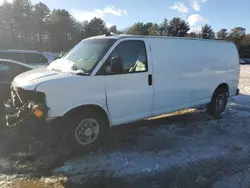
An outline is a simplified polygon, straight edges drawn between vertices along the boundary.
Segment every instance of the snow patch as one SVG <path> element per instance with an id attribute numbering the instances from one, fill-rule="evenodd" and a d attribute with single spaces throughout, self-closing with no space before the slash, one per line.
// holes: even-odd
<path id="1" fill-rule="evenodd" d="M 84 157 L 76 159 L 66 162 L 64 166 L 54 170 L 55 173 L 61 173 L 71 175 L 84 174 L 88 174 L 92 172 L 100 172 L 105 171 L 109 174 L 111 174 L 115 177 L 124 177 L 128 175 L 133 175 L 145 172 L 155 173 L 160 171 L 164 171 L 172 166 L 179 165 L 189 162 L 212 157 L 217 156 L 221 156 L 227 153 L 215 147 L 207 147 L 203 149 L 194 147 L 195 148 L 183 149 L 175 154 L 170 154 L 173 152 L 166 150 L 158 153 L 152 152 L 114 152 L 94 154 L 90 154 Z"/>

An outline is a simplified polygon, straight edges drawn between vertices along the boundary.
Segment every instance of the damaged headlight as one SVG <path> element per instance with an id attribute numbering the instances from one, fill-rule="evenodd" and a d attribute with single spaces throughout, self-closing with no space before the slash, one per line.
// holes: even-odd
<path id="1" fill-rule="evenodd" d="M 46 105 L 42 104 L 37 104 L 33 102 L 29 102 L 31 103 L 28 103 L 28 107 L 32 112 L 35 117 L 39 118 L 46 117 L 47 115 L 47 113 L 49 109 Z"/>

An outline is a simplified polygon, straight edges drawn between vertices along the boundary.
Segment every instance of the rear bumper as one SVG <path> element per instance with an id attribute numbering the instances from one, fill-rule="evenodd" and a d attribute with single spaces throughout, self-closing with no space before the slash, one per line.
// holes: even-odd
<path id="1" fill-rule="evenodd" d="M 240 91 L 238 88 L 236 91 L 236 95 L 239 95 Z"/>

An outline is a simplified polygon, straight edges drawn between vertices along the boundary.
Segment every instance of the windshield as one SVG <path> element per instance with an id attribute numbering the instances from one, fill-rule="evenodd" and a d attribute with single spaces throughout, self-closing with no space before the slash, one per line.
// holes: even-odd
<path id="1" fill-rule="evenodd" d="M 96 64 L 105 53 L 115 41 L 114 39 L 85 39 L 75 46 L 72 50 L 65 54 L 62 58 L 57 60 L 52 63 L 49 67 L 55 70 L 66 72 L 70 72 L 74 71 L 88 73 L 93 69 Z"/>

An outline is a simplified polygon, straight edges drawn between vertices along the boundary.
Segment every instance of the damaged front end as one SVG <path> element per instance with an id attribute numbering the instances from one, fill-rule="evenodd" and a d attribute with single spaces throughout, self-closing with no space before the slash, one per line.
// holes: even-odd
<path id="1" fill-rule="evenodd" d="M 34 117 L 37 119 L 41 120 L 45 120 L 47 116 L 49 108 L 46 105 L 46 97 L 44 93 L 36 91 L 29 90 L 25 90 L 21 88 L 15 87 L 11 84 L 11 99 L 10 99 L 4 104 L 5 108 L 5 117 L 6 125 L 10 127 L 10 126 L 14 126 L 24 121 L 28 118 L 30 118 Z"/>

